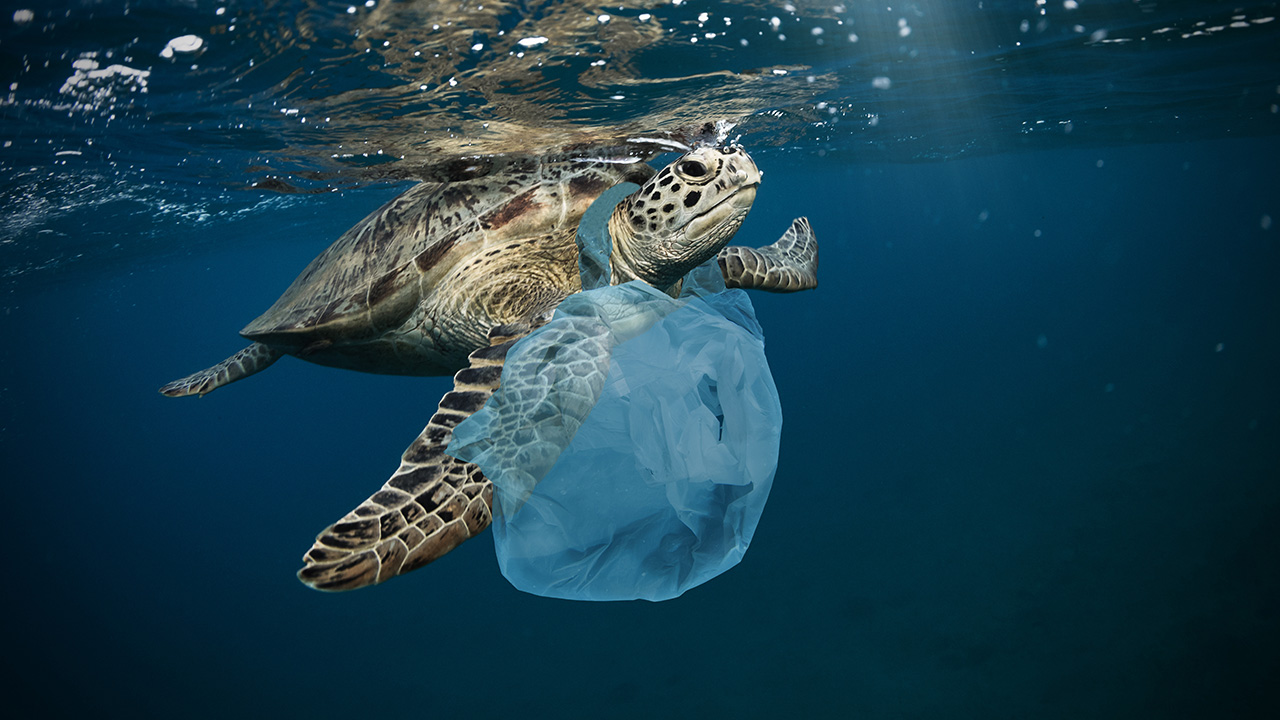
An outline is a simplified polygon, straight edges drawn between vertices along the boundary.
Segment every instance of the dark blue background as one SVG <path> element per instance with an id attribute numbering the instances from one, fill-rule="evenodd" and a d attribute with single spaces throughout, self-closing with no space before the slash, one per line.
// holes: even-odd
<path id="1" fill-rule="evenodd" d="M 821 288 L 798 296 L 754 296 L 786 415 L 781 461 L 770 504 L 743 564 L 671 603 L 582 604 L 520 595 L 498 575 L 488 534 L 426 569 L 376 588 L 336 596 L 309 591 L 292 577 L 313 535 L 379 486 L 435 407 L 446 380 L 363 376 L 285 359 L 266 373 L 199 400 L 166 400 L 155 388 L 241 348 L 235 331 L 265 309 L 312 256 L 391 193 L 387 188 L 305 198 L 192 245 L 175 223 L 170 255 L 17 289 L 0 319 L 0 452 L 8 543 L 5 683 L 47 718 L 122 708 L 137 716 L 798 717 L 1261 717 L 1276 709 L 1280 479 L 1280 228 L 1263 229 L 1263 215 L 1280 218 L 1276 171 L 1280 142 L 1266 139 L 1016 153 L 939 163 L 849 166 L 778 151 L 757 153 L 766 184 L 739 242 L 770 243 L 795 215 L 809 215 L 822 245 Z M 94 230 L 129 234 L 105 214 Z"/>

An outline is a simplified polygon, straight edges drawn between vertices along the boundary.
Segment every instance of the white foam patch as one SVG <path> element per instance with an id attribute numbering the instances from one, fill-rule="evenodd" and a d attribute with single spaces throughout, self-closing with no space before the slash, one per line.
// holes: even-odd
<path id="1" fill-rule="evenodd" d="M 134 68 L 120 64 L 112 64 L 102 68 L 99 62 L 91 57 L 80 57 L 72 63 L 74 73 L 67 78 L 59 90 L 60 94 L 71 96 L 74 100 L 73 108 L 80 110 L 96 110 L 104 105 L 113 106 L 119 93 L 146 93 L 150 71 Z"/>
<path id="2" fill-rule="evenodd" d="M 164 49 L 160 52 L 160 56 L 169 59 L 173 58 L 176 54 L 189 54 L 199 52 L 204 46 L 204 42 L 202 38 L 196 35 L 184 35 L 169 40 Z"/>

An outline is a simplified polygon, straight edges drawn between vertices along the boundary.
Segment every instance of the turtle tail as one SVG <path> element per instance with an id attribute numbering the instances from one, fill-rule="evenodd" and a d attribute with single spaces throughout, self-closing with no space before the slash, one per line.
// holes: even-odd
<path id="1" fill-rule="evenodd" d="M 478 467 L 444 454 L 456 425 L 480 409 L 498 387 L 505 357 L 512 345 L 530 331 L 529 325 L 502 325 L 489 332 L 490 345 L 470 354 L 470 365 L 454 375 L 455 389 L 445 394 L 424 430 L 403 454 L 400 466 L 382 488 L 336 523 L 323 530 L 303 558 L 304 566 L 297 574 L 301 582 L 317 590 L 342 591 L 376 584 L 431 563 L 486 528 L 491 522 L 492 485 Z"/>
<path id="2" fill-rule="evenodd" d="M 272 364 L 284 354 L 260 342 L 255 342 L 218 364 L 206 369 L 167 384 L 158 391 L 168 397 L 179 397 L 193 395 L 202 396 L 218 388 L 259 372 Z"/>
<path id="3" fill-rule="evenodd" d="M 797 218 L 779 240 L 768 246 L 756 249 L 743 246 L 729 246 L 721 250 L 717 258 L 727 287 L 761 290 L 782 293 L 796 292 L 817 287 L 818 245 L 815 236 L 807 218 Z"/>

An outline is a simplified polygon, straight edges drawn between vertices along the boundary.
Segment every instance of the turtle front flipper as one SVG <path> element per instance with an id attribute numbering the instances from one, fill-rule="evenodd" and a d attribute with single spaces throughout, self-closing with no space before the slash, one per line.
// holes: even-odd
<path id="1" fill-rule="evenodd" d="M 193 395 L 202 396 L 218 388 L 259 372 L 272 364 L 284 354 L 260 342 L 255 342 L 216 365 L 170 383 L 161 388 L 159 392 L 170 397 L 179 397 Z"/>
<path id="2" fill-rule="evenodd" d="M 796 292 L 817 287 L 818 245 L 808 219 L 803 217 L 795 219 L 790 227 L 779 240 L 769 246 L 758 248 L 731 246 L 723 248 L 717 256 L 727 288 L 754 289 L 782 293 Z"/>
<path id="3" fill-rule="evenodd" d="M 304 556 L 304 567 L 297 573 L 300 580 L 314 589 L 338 592 L 373 585 L 430 563 L 485 529 L 491 522 L 492 486 L 477 466 L 445 455 L 454 427 L 481 408 L 498 387 L 506 354 L 515 342 L 530 332 L 530 326 L 520 324 L 495 327 L 489 334 L 490 346 L 471 353 L 469 366 L 454 375 L 455 389 L 445 394 L 424 430 L 403 454 L 400 467 L 375 495 L 319 534 L 311 549 Z"/>

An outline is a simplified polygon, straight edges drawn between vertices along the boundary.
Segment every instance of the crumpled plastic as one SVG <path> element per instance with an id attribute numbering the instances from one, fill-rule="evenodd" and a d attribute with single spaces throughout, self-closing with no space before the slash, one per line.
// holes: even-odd
<path id="1" fill-rule="evenodd" d="M 500 387 L 481 410 L 457 426 L 447 453 L 478 465 L 494 485 L 493 532 L 501 572 L 519 590 L 548 597 L 581 600 L 669 600 L 735 566 L 745 554 L 765 506 L 777 465 L 782 419 L 779 398 L 763 351 L 763 334 L 744 291 L 726 290 L 715 259 L 686 276 L 679 299 L 638 281 L 584 291 L 562 302 L 549 323 L 518 342 L 508 353 Z"/>

